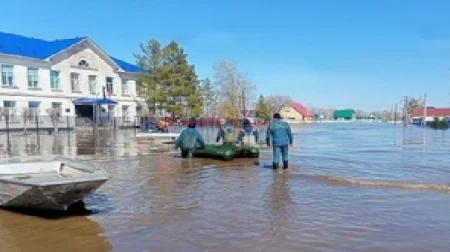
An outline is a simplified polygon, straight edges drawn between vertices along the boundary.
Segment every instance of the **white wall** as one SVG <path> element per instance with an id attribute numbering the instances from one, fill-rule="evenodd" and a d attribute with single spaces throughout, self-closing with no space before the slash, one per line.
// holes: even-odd
<path id="1" fill-rule="evenodd" d="M 15 101 L 17 114 L 20 115 L 23 109 L 28 107 L 28 101 L 36 101 L 40 102 L 40 115 L 47 116 L 46 110 L 51 107 L 52 102 L 62 102 L 62 116 L 75 116 L 75 111 L 74 106 L 71 100 L 77 97 L 102 97 L 102 87 L 106 85 L 106 77 L 113 77 L 113 84 L 114 94 L 111 98 L 119 103 L 114 110 L 114 116 L 122 116 L 121 111 L 122 105 L 130 105 L 129 116 L 133 117 L 136 116 L 136 84 L 132 77 L 127 77 L 126 82 L 128 86 L 129 95 L 122 95 L 122 78 L 112 66 L 110 62 L 106 62 L 90 47 L 90 42 L 86 42 L 84 46 L 80 48 L 76 47 L 64 53 L 68 56 L 52 65 L 45 61 L 40 61 L 0 56 L 0 64 L 14 65 L 14 81 L 15 87 L 12 88 L 0 87 L 0 107 L 3 107 L 3 101 Z M 28 89 L 27 67 L 34 67 L 38 66 L 39 84 L 39 89 Z M 55 91 L 51 90 L 50 75 L 50 70 L 55 70 L 60 71 L 60 91 Z M 70 75 L 72 71 L 80 74 L 79 82 L 81 93 L 74 93 L 71 88 Z M 97 75 L 96 95 L 90 94 L 88 78 L 89 75 Z M 87 60 L 91 68 L 85 69 L 78 67 L 78 62 L 82 59 Z"/>
<path id="2" fill-rule="evenodd" d="M 425 119 L 425 121 L 430 122 L 434 121 L 434 117 L 432 116 L 427 116 Z M 416 120 L 420 120 L 424 117 L 413 117 L 410 119 Z M 447 117 L 437 117 L 441 120 L 442 120 L 446 118 Z"/>

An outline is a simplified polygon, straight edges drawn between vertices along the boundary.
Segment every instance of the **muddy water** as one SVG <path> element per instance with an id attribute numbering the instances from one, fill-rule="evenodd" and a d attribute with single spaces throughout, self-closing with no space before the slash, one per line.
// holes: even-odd
<path id="1" fill-rule="evenodd" d="M 70 251 L 147 251 L 448 251 L 450 232 L 450 193 L 448 185 L 450 178 L 450 133 L 412 128 L 406 129 L 384 124 L 346 124 L 322 124 L 294 127 L 296 148 L 291 151 L 290 161 L 291 167 L 288 173 L 278 174 L 267 168 L 271 157 L 269 150 L 263 150 L 260 165 L 255 165 L 253 160 L 239 160 L 229 163 L 202 159 L 184 160 L 171 154 L 141 155 L 138 148 L 125 144 L 130 137 L 118 138 L 107 143 L 117 151 L 104 156 L 96 156 L 97 162 L 107 169 L 111 178 L 98 192 L 86 198 L 87 207 L 94 212 L 89 216 L 51 220 L 4 211 L 0 212 L 0 245 L 3 251 Z M 126 150 L 125 155 L 117 155 L 120 148 Z"/>

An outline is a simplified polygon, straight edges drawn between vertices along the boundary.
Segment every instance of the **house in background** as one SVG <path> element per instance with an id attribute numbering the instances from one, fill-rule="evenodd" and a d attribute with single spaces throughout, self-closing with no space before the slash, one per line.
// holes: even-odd
<path id="1" fill-rule="evenodd" d="M 336 120 L 354 120 L 355 118 L 355 110 L 353 109 L 338 109 L 333 112 L 333 119 Z"/>
<path id="2" fill-rule="evenodd" d="M 77 105 L 75 101 L 81 98 L 91 100 L 103 98 L 103 89 L 109 98 L 118 103 L 114 105 L 104 105 L 102 110 L 110 112 L 109 116 L 119 117 L 126 121 L 133 121 L 140 100 L 136 92 L 136 84 L 137 74 L 141 71 L 139 67 L 110 56 L 87 37 L 55 40 L 50 41 L 0 32 L 0 66 L 1 72 L 0 103 L 3 113 L 7 113 L 12 121 L 20 120 L 22 111 L 28 109 L 31 122 L 36 115 L 48 117 L 47 109 L 56 109 L 61 117 L 75 117 L 76 114 L 85 117 L 93 116 L 93 104 L 87 104 Z"/>
<path id="3" fill-rule="evenodd" d="M 315 115 L 308 111 L 308 109 L 300 103 L 293 102 L 283 106 L 280 111 L 280 114 L 282 118 L 288 122 L 293 123 L 312 123 Z"/>
<path id="4" fill-rule="evenodd" d="M 428 107 L 427 106 L 425 110 L 423 107 L 417 107 L 419 108 L 415 108 L 412 112 L 411 117 L 412 124 L 422 124 L 423 119 L 426 114 L 425 121 L 425 122 L 429 123 L 433 121 L 435 117 L 436 118 L 439 118 L 441 120 L 445 119 L 450 118 L 450 108 L 444 108 Z"/>

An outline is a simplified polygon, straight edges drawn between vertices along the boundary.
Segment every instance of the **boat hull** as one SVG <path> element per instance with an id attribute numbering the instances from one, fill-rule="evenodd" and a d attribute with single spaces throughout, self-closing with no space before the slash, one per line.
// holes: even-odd
<path id="1" fill-rule="evenodd" d="M 108 179 L 108 175 L 106 171 L 92 164 L 72 160 L 42 161 L 37 160 L 33 162 L 21 162 L 9 163 L 0 165 L 0 206 L 6 208 L 23 208 L 39 210 L 66 210 L 75 203 L 80 201 L 88 194 L 102 186 Z"/>
<path id="2" fill-rule="evenodd" d="M 260 153 L 258 147 L 249 147 L 251 148 L 238 147 L 230 145 L 220 145 L 206 144 L 204 149 L 196 149 L 193 154 L 193 157 L 200 158 L 210 158 L 228 161 L 234 160 L 232 159 L 236 158 L 258 158 Z"/>
<path id="3" fill-rule="evenodd" d="M 13 208 L 27 208 L 43 210 L 65 210 L 73 204 L 83 199 L 88 194 L 94 191 L 106 182 L 106 180 L 102 180 L 100 181 L 92 181 L 69 184 L 50 185 L 42 186 L 36 186 L 20 184 L 16 184 L 0 183 L 1 191 L 0 200 L 0 204 L 2 207 Z"/>

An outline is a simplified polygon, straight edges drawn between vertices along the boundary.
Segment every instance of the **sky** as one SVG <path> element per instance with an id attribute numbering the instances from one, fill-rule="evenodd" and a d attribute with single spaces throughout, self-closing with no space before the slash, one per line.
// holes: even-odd
<path id="1" fill-rule="evenodd" d="M 42 0 L 38 1 L 16 0 L 8 2 L 7 11 L 3 10 L 0 16 L 0 31 L 46 39 L 57 39 L 88 36 L 109 54 L 131 63 L 136 62 L 132 53 L 139 53 L 139 44 L 154 38 L 165 44 L 174 39 L 187 51 L 189 63 L 194 64 L 200 78 L 213 77 L 213 65 L 220 60 L 234 61 L 240 70 L 248 75 L 257 88 L 257 94 L 270 95 L 289 95 L 295 100 L 307 106 L 331 108 L 350 108 L 371 110 L 390 109 L 405 96 L 419 97 L 427 93 L 429 106 L 450 106 L 450 0 L 376 0 L 372 1 L 358 0 L 139 0 L 128 1 L 107 0 Z"/>

